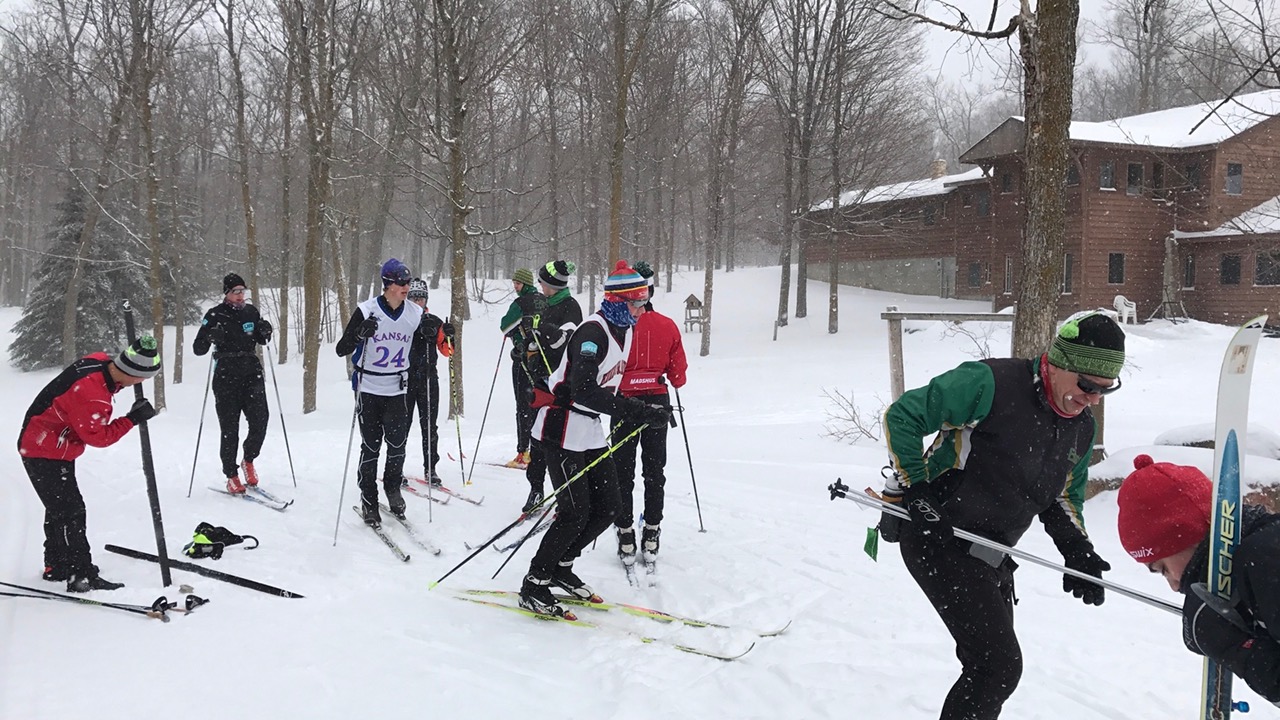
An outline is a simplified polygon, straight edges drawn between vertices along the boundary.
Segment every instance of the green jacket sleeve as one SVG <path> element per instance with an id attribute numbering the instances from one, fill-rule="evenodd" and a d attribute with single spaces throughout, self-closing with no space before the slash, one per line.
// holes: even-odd
<path id="1" fill-rule="evenodd" d="M 507 334 L 518 325 L 523 315 L 523 312 L 520 306 L 518 300 L 513 300 L 509 308 L 500 321 L 500 327 L 503 334 Z"/>
<path id="2" fill-rule="evenodd" d="M 924 438 L 940 432 L 947 433 L 976 425 L 990 413 L 995 389 L 994 375 L 986 364 L 974 361 L 965 363 L 932 379 L 928 385 L 906 392 L 886 410 L 883 423 L 892 466 L 907 487 L 914 482 L 926 482 L 933 479 L 923 454 Z"/>

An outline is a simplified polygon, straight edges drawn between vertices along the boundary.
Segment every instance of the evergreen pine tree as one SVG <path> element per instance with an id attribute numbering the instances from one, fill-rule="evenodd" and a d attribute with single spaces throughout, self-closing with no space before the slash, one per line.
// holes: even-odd
<path id="1" fill-rule="evenodd" d="M 11 362 L 20 369 L 31 370 L 60 367 L 62 362 L 63 301 L 67 279 L 71 276 L 80 235 L 84 222 L 86 197 L 80 186 L 72 186 L 58 205 L 55 223 L 48 236 L 48 251 L 38 264 L 22 316 L 14 328 L 16 337 L 9 349 Z M 132 243 L 119 237 L 119 229 L 109 222 L 101 222 L 85 254 L 77 314 L 76 354 L 81 356 L 98 351 L 116 352 L 124 343 L 124 331 L 120 302 L 127 297 L 137 304 L 148 294 L 145 262 L 136 257 Z"/>

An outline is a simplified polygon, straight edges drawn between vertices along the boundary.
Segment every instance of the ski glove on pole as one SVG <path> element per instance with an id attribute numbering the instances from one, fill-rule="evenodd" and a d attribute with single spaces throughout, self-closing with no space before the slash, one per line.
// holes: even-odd
<path id="1" fill-rule="evenodd" d="M 881 496 L 884 501 L 902 507 L 904 495 L 904 490 L 899 477 L 896 473 L 886 474 L 891 470 L 891 466 L 887 466 L 881 471 L 886 480 Z M 902 524 L 906 520 L 887 512 L 882 512 L 878 528 L 881 536 L 887 543 L 895 543 L 899 541 Z"/>
<path id="2" fill-rule="evenodd" d="M 1094 552 L 1093 548 L 1085 544 L 1080 547 L 1064 552 L 1064 565 L 1070 569 L 1100 578 L 1103 572 L 1111 570 L 1111 566 Z M 1102 605 L 1105 599 L 1105 589 L 1101 586 L 1073 576 L 1063 574 L 1063 590 L 1074 595 L 1088 605 Z"/>
<path id="3" fill-rule="evenodd" d="M 138 398 L 133 404 L 126 417 L 132 421 L 135 426 L 152 419 L 157 413 L 150 401 L 145 398 Z"/>
<path id="4" fill-rule="evenodd" d="M 361 340 L 367 340 L 376 334 L 378 327 L 378 321 L 376 317 L 371 316 L 362 321 L 357 330 L 357 338 Z"/>

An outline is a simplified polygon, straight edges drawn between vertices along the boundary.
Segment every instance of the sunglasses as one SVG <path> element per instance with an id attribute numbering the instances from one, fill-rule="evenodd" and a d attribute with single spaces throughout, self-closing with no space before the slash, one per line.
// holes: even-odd
<path id="1" fill-rule="evenodd" d="M 1121 388 L 1122 383 L 1117 377 L 1114 384 L 1109 386 L 1103 386 L 1096 383 L 1077 373 L 1077 385 L 1079 389 L 1087 394 L 1104 396 L 1113 393 Z"/>
<path id="2" fill-rule="evenodd" d="M 628 300 L 626 301 L 629 306 L 637 308 L 643 308 L 648 304 L 649 300 L 645 299 L 640 300 Z"/>
<path id="3" fill-rule="evenodd" d="M 234 295 L 242 295 L 246 294 L 246 289 L 242 287 L 240 288 L 236 288 L 229 290 L 227 294 Z"/>

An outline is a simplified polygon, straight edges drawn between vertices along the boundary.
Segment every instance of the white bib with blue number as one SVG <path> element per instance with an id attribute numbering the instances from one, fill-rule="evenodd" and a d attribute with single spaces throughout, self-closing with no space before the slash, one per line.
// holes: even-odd
<path id="1" fill-rule="evenodd" d="M 409 364 L 409 356 L 414 334 L 422 318 L 423 311 L 416 303 L 406 302 L 402 303 L 398 317 L 393 318 L 386 313 L 376 297 L 360 303 L 359 307 L 365 318 L 374 317 L 378 319 L 378 331 L 357 350 L 358 358 L 354 361 L 363 371 L 359 383 L 360 392 L 383 396 L 394 396 L 406 393 Z"/>

